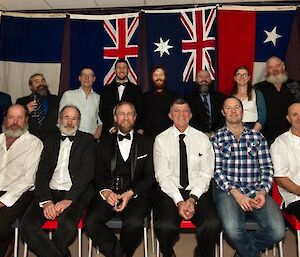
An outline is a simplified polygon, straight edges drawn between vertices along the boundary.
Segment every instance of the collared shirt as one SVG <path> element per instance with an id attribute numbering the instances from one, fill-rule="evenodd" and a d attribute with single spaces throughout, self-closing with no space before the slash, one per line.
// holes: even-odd
<path id="1" fill-rule="evenodd" d="M 69 191 L 72 185 L 72 182 L 70 176 L 68 167 L 69 165 L 69 160 L 71 149 L 73 142 L 68 139 L 70 138 L 66 138 L 63 142 L 62 139 L 60 143 L 60 148 L 58 157 L 57 164 L 50 182 L 49 185 L 51 189 L 58 190 L 62 190 Z"/>
<path id="2" fill-rule="evenodd" d="M 179 134 L 182 134 L 176 127 L 172 126 L 157 136 L 154 145 L 154 166 L 156 178 L 162 191 L 172 198 L 175 204 L 183 200 L 183 198 L 179 190 L 183 188 L 180 184 L 180 167 Z M 185 189 L 192 191 L 189 193 L 199 197 L 208 190 L 211 179 L 213 175 L 214 165 L 214 154 L 212 146 L 207 136 L 203 133 L 189 126 L 184 132 L 185 136 L 184 141 L 186 145 L 187 153 L 188 172 L 189 184 Z"/>
<path id="3" fill-rule="evenodd" d="M 60 110 L 67 105 L 74 105 L 80 110 L 81 114 L 81 118 L 79 130 L 92 134 L 94 134 L 98 126 L 102 124 L 102 123 L 99 117 L 99 106 L 100 96 L 92 90 L 88 96 L 87 96 L 82 88 L 78 88 L 80 89 L 66 91 L 63 95 L 60 102 Z"/>
<path id="4" fill-rule="evenodd" d="M 225 126 L 210 138 L 214 147 L 216 158 L 216 164 L 214 178 L 219 187 L 223 190 L 228 192 L 234 188 L 239 189 L 243 194 L 250 195 L 256 192 L 264 189 L 267 193 L 271 187 L 273 179 L 273 167 L 268 145 L 265 139 L 261 133 L 247 128 L 245 127 L 239 140 L 236 139 L 229 129 Z"/>
<path id="5" fill-rule="evenodd" d="M 6 191 L 6 193 L 0 197 L 0 201 L 6 205 L 6 206 L 11 207 L 21 196 L 25 192 L 34 187 L 35 176 L 40 158 L 40 155 L 43 148 L 42 142 L 35 136 L 31 134 L 27 131 L 27 132 L 14 141 L 8 150 L 6 147 L 6 138 L 3 132 L 0 136 L 0 191 Z"/>
<path id="6" fill-rule="evenodd" d="M 128 81 L 128 79 L 125 81 L 120 82 L 117 78 L 116 81 L 119 85 L 120 84 L 117 89 L 118 89 L 119 101 L 121 101 L 122 97 L 123 94 L 125 89 L 125 85 L 123 84 L 126 84 Z"/>
<path id="7" fill-rule="evenodd" d="M 291 129 L 283 134 L 276 138 L 274 142 L 271 146 L 271 155 L 274 166 L 274 177 L 286 177 L 298 185 L 300 185 L 300 154 L 299 156 L 300 148 L 300 137 L 292 134 Z M 279 188 L 280 194 L 281 194 L 285 203 L 285 206 L 287 206 L 291 203 L 300 200 L 300 196 L 295 195 L 280 187 Z"/>
<path id="8" fill-rule="evenodd" d="M 119 139 L 117 139 L 118 144 L 120 151 L 121 154 L 124 161 L 126 161 L 128 159 L 130 152 L 131 146 L 133 139 L 133 130 L 132 130 L 129 132 L 130 136 L 130 140 L 124 138 L 122 141 L 119 141 Z M 124 134 L 119 131 L 118 130 L 118 134 L 125 136 L 125 134 Z"/>

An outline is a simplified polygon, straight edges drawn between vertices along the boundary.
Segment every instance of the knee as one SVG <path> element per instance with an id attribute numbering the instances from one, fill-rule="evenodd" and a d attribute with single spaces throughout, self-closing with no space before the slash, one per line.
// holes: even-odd
<path id="1" fill-rule="evenodd" d="M 219 235 L 222 229 L 222 226 L 220 221 L 218 217 L 209 217 L 199 226 L 197 226 L 196 231 L 197 236 L 201 238 L 202 236 L 203 238 L 203 233 L 205 233 L 205 237 L 212 238 L 218 238 Z"/>
<path id="2" fill-rule="evenodd" d="M 154 225 L 155 232 L 159 238 L 162 237 L 166 238 L 171 237 L 175 235 L 176 237 L 179 233 L 179 226 L 176 226 L 178 225 L 174 223 L 169 221 L 156 221 Z"/>
<path id="3" fill-rule="evenodd" d="M 132 217 L 128 217 L 127 219 L 123 220 L 123 229 L 127 230 L 131 230 L 131 231 L 135 230 L 139 230 L 142 231 L 144 224 L 144 219 L 139 219 Z"/>
<path id="4" fill-rule="evenodd" d="M 278 221 L 274 223 L 270 230 L 270 231 L 269 235 L 271 240 L 275 243 L 281 241 L 285 236 L 285 229 L 286 231 L 285 225 L 283 219 L 282 221 Z"/>

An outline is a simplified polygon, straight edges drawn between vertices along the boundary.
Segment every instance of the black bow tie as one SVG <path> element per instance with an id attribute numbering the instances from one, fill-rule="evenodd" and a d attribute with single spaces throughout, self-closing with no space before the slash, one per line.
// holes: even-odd
<path id="1" fill-rule="evenodd" d="M 130 134 L 126 134 L 125 136 L 121 134 L 118 134 L 118 140 L 121 141 L 125 138 L 126 139 L 130 140 L 131 138 Z"/>
<path id="2" fill-rule="evenodd" d="M 65 136 L 61 135 L 60 138 L 63 142 L 66 138 L 69 138 L 70 141 L 73 141 L 75 137 L 76 136 Z"/>

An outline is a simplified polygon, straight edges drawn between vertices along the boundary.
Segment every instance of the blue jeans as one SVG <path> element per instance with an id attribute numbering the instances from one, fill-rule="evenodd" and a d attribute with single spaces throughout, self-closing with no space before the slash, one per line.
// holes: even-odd
<path id="1" fill-rule="evenodd" d="M 265 205 L 260 209 L 255 209 L 251 212 L 244 212 L 235 200 L 233 196 L 222 190 L 217 187 L 214 191 L 214 199 L 223 227 L 224 233 L 229 241 L 242 257 L 260 257 L 260 251 L 283 239 L 285 232 L 285 225 L 280 210 L 271 197 L 267 193 Z M 249 214 L 258 224 L 260 228 L 258 230 L 249 232 L 245 227 L 245 219 Z"/>

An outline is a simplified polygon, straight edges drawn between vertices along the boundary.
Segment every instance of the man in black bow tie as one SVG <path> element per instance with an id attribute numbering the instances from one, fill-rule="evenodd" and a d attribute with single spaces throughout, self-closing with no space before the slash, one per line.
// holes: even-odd
<path id="1" fill-rule="evenodd" d="M 135 129 L 141 129 L 141 117 L 142 95 L 140 86 L 138 86 L 130 81 L 128 77 L 129 75 L 129 67 L 127 61 L 124 59 L 119 59 L 115 65 L 115 78 L 109 85 L 105 85 L 101 94 L 100 100 L 99 115 L 103 125 L 101 137 L 107 135 L 116 131 L 114 125 L 112 113 L 115 105 L 122 101 L 126 101 L 131 102 L 135 106 L 137 113 L 137 120 L 135 123 Z"/>
<path id="2" fill-rule="evenodd" d="M 85 229 L 88 236 L 93 240 L 93 244 L 99 246 L 100 251 L 107 257 L 122 257 L 120 256 L 132 257 L 142 238 L 144 218 L 149 214 L 151 205 L 150 201 L 152 193 L 152 188 L 155 181 L 154 176 L 152 154 L 152 145 L 148 139 L 132 130 L 134 126 L 137 114 L 134 105 L 128 102 L 120 102 L 114 109 L 114 119 L 117 132 L 105 138 L 101 139 L 97 152 L 96 171 L 94 183 L 98 192 L 89 207 L 85 223 Z M 106 222 L 118 213 L 122 220 L 123 224 L 119 241 L 112 230 L 106 226 Z"/>
<path id="3" fill-rule="evenodd" d="M 94 195 L 94 190 L 91 183 L 94 175 L 95 161 L 95 143 L 92 135 L 78 130 L 80 122 L 80 112 L 75 106 L 66 106 L 60 111 L 59 118 L 59 125 L 60 133 L 52 136 L 45 141 L 43 150 L 36 177 L 35 186 L 35 191 L 36 199 L 29 207 L 22 220 L 21 231 L 23 238 L 28 244 L 30 249 L 37 255 L 41 257 L 58 257 L 69 256 L 68 247 L 76 237 L 77 225 L 85 209 Z M 54 220 L 55 218 L 58 222 L 58 229 L 54 232 L 52 242 L 47 236 L 41 228 L 42 224 L 47 220 Z"/>

